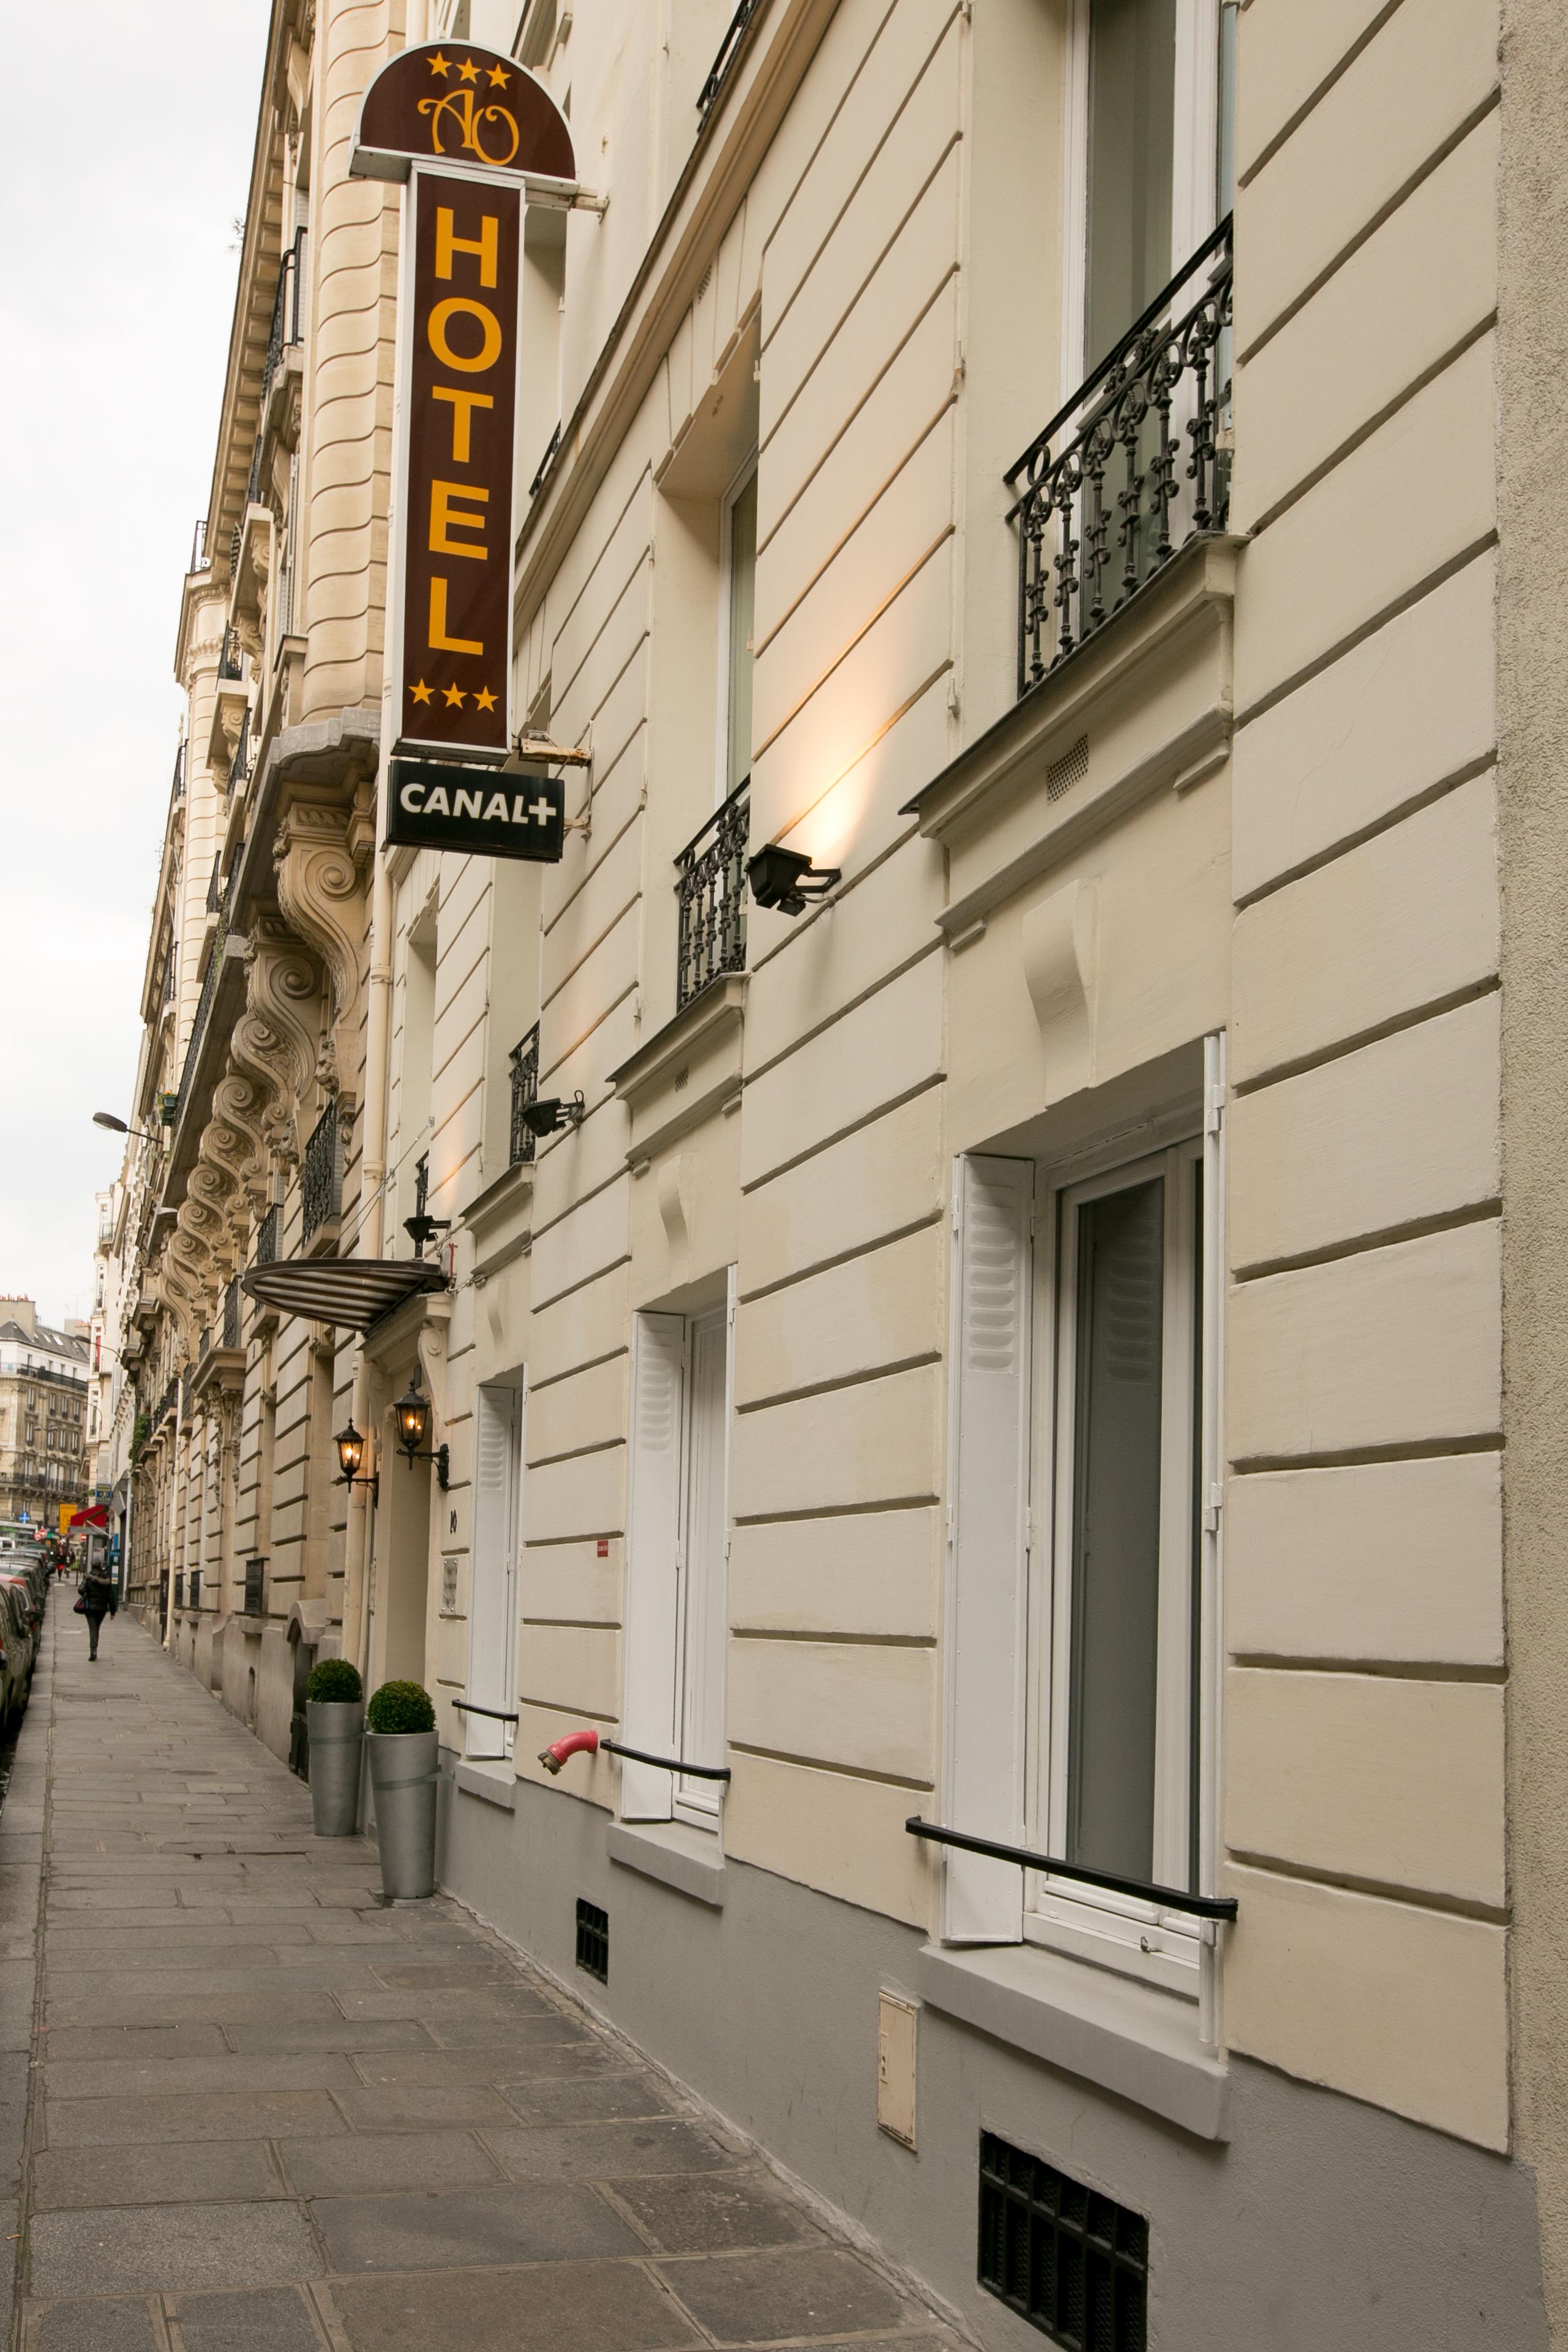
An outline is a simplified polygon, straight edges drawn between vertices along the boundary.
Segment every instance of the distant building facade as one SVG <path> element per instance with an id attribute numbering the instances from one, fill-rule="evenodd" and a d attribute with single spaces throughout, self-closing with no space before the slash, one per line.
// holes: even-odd
<path id="1" fill-rule="evenodd" d="M 89 1473 L 89 1328 L 74 1321 L 58 1331 L 38 1323 L 34 1301 L 22 1296 L 0 1296 L 0 1519 L 26 1518 L 52 1533 L 59 1531 L 62 1507 L 74 1511 L 86 1500 Z"/>
<path id="2" fill-rule="evenodd" d="M 1560 1567 L 1568 1496 L 1568 1149 L 1564 1149 L 1568 468 L 1555 405 L 1568 264 L 1558 186 L 1568 30 L 1544 0 L 1291 10 L 1199 0 L 758 0 L 754 5 L 275 0 L 211 499 L 181 596 L 175 667 L 187 697 L 145 978 L 116 1296 L 132 1603 L 274 1752 L 304 1766 L 303 1681 L 320 1654 L 427 1685 L 442 1727 L 444 1882 L 860 2225 L 989 2347 L 1065 2337 L 1051 2281 L 1086 2264 L 1123 2317 L 1111 2342 L 1436 2352 L 1568 2344 L 1568 2059 L 1557 2019 L 1568 1949 L 1568 1608 Z M 347 170 L 360 95 L 382 59 L 423 38 L 488 44 L 537 75 L 570 119 L 590 205 L 528 214 L 516 707 L 570 750 L 567 855 L 549 869 L 386 847 L 386 770 L 402 689 L 384 663 L 401 196 Z M 636 1750 L 549 1767 L 540 1751 L 583 1727 Z M 343 1482 L 336 1437 L 352 1425 L 377 1484 Z M 409 1459 L 393 1410 L 414 1386 L 429 1418 Z"/>

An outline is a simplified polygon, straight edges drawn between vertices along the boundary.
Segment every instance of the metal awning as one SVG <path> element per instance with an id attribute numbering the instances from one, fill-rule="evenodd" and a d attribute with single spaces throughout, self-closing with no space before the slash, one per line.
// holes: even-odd
<path id="1" fill-rule="evenodd" d="M 439 1262 L 418 1259 L 322 1258 L 270 1262 L 249 1269 L 241 1277 L 241 1287 L 249 1297 L 297 1317 L 365 1330 L 413 1297 L 446 1289 L 446 1276 Z"/>

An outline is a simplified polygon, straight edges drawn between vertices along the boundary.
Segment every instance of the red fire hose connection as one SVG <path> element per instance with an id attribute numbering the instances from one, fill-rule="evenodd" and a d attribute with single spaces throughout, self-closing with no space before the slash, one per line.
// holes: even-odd
<path id="1" fill-rule="evenodd" d="M 596 1753 L 600 1744 L 599 1735 L 594 1729 L 589 1728 L 574 1732 L 559 1739 L 540 1751 L 538 1761 L 553 1775 L 559 1774 L 563 1765 L 570 1757 L 578 1752 Z"/>

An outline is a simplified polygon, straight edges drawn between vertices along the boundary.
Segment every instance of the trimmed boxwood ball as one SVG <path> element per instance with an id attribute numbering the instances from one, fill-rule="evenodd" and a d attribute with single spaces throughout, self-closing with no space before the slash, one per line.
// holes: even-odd
<path id="1" fill-rule="evenodd" d="M 434 1728 L 435 1717 L 432 1701 L 422 1685 L 409 1680 L 393 1680 L 382 1685 L 371 1698 L 367 1711 L 367 1728 L 377 1734 L 405 1734 L 427 1732 Z"/>
<path id="2" fill-rule="evenodd" d="M 313 1666 L 307 1684 L 306 1696 L 308 1702 L 353 1704 L 363 1697 L 363 1685 L 358 1669 L 347 1660 L 332 1658 L 319 1661 Z"/>

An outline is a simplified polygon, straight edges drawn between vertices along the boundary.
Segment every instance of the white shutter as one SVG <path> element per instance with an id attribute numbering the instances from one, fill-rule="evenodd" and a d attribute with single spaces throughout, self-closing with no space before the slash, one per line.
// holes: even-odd
<path id="1" fill-rule="evenodd" d="M 514 1505 L 520 1400 L 513 1390 L 481 1385 L 476 1393 L 475 1485 L 469 1603 L 468 1698 L 486 1707 L 505 1710 L 514 1703 L 508 1694 L 514 1647 L 516 1528 Z M 465 1753 L 479 1757 L 498 1757 L 506 1753 L 505 1726 L 488 1716 L 466 1717 Z"/>
<path id="2" fill-rule="evenodd" d="M 674 1756 L 676 1670 L 677 1579 L 685 1345 L 685 1321 L 677 1315 L 640 1313 L 634 1318 L 632 1372 L 630 1474 L 627 1521 L 623 1650 L 622 1741 L 655 1753 Z M 621 1816 L 625 1819 L 669 1819 L 672 1810 L 673 1777 L 664 1769 L 623 1761 L 621 1770 Z"/>
<path id="3" fill-rule="evenodd" d="M 1030 1223 L 1035 1171 L 1028 1161 L 967 1157 L 957 1165 L 950 1371 L 949 1515 L 945 1825 L 1016 1845 L 1023 1842 L 1030 1328 Z M 1022 1936 L 1022 1870 L 1012 1864 L 946 1849 L 941 1931 L 949 1942 L 1017 1942 Z"/>

